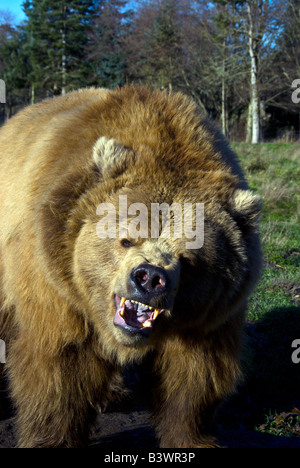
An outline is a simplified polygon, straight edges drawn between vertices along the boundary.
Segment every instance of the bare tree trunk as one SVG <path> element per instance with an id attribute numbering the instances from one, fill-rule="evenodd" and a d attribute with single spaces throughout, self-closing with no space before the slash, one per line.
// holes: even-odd
<path id="1" fill-rule="evenodd" d="M 199 96 L 197 96 L 192 85 L 190 84 L 188 80 L 184 69 L 182 69 L 181 72 L 186 85 L 190 92 L 193 97 L 205 114 L 207 114 L 207 110 L 205 106 L 201 100 Z"/>
<path id="2" fill-rule="evenodd" d="M 5 119 L 5 105 L 6 107 L 5 103 L 1 103 L 0 101 L 0 128 L 3 123 L 4 123 Z"/>
<path id="3" fill-rule="evenodd" d="M 252 139 L 252 101 L 251 99 L 249 104 L 248 111 L 247 121 L 246 134 L 246 141 L 247 143 L 251 143 Z"/>
<path id="4" fill-rule="evenodd" d="M 256 145 L 259 141 L 260 132 L 259 111 L 259 103 L 258 82 L 258 78 L 257 59 L 255 47 L 255 39 L 254 26 L 253 22 L 254 18 L 251 9 L 251 3 L 247 1 L 247 8 L 249 23 L 249 37 L 248 41 L 249 51 L 251 62 L 251 90 L 252 112 L 252 143 Z"/>
<path id="5" fill-rule="evenodd" d="M 35 88 L 33 84 L 31 86 L 31 105 L 35 104 Z"/>
<path id="6" fill-rule="evenodd" d="M 62 85 L 61 94 L 64 95 L 65 95 L 66 91 L 66 57 L 65 53 L 66 45 L 65 32 L 66 31 L 62 30 L 62 45 L 63 49 L 62 62 Z"/>
<path id="7" fill-rule="evenodd" d="M 62 70 L 62 83 L 61 94 L 65 96 L 66 90 L 66 83 L 67 79 L 66 72 L 66 39 L 65 22 L 61 30 L 62 44 L 62 60 L 61 64 Z M 66 15 L 66 7 L 63 3 L 63 9 L 64 19 Z"/>
<path id="8" fill-rule="evenodd" d="M 228 134 L 228 120 L 226 96 L 226 87 L 225 78 L 223 75 L 222 80 L 222 111 L 221 115 L 222 127 L 222 131 L 223 133 L 227 138 Z"/>
<path id="9" fill-rule="evenodd" d="M 260 132 L 259 105 L 259 97 L 257 83 L 257 74 L 256 57 L 253 57 L 253 60 L 251 57 L 251 77 L 252 99 L 252 143 L 256 145 L 259 141 Z"/>
<path id="10" fill-rule="evenodd" d="M 10 103 L 6 102 L 5 109 L 5 122 L 7 122 L 10 118 L 12 114 L 12 107 Z"/>
<path id="11" fill-rule="evenodd" d="M 222 127 L 222 131 L 223 133 L 227 138 L 228 134 L 228 123 L 226 95 L 226 44 L 225 39 L 224 37 L 223 46 L 223 53 L 222 74 L 222 101 L 221 105 L 222 109 L 221 115 Z"/>

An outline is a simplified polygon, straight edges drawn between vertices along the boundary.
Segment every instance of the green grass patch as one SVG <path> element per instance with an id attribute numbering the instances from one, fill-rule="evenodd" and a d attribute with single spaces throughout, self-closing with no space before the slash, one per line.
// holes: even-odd
<path id="1" fill-rule="evenodd" d="M 276 143 L 264 143 L 256 145 L 240 143 L 233 143 L 232 147 L 239 157 L 251 189 L 263 197 L 263 210 L 261 218 L 261 232 L 264 260 L 264 269 L 260 280 L 249 301 L 246 355 L 247 362 L 245 366 L 247 375 L 246 383 L 254 413 L 259 406 L 261 412 L 257 416 L 258 423 L 252 427 L 260 431 L 279 436 L 300 437 L 300 419 L 298 410 L 291 410 L 300 406 L 300 364 L 293 363 L 291 359 L 292 350 L 291 343 L 296 339 L 300 339 L 300 168 L 300 144 Z"/>
<path id="2" fill-rule="evenodd" d="M 258 320 L 275 307 L 298 306 L 297 294 L 294 294 L 296 284 L 300 282 L 300 183 L 300 144 L 278 143 L 264 143 L 257 145 L 242 143 L 236 143 L 231 145 L 238 155 L 240 159 L 251 189 L 262 196 L 264 205 L 261 220 L 261 232 L 265 267 L 259 284 L 253 294 L 249 306 L 249 320 Z"/>
<path id="3" fill-rule="evenodd" d="M 277 412 L 273 413 L 269 413 L 265 418 L 265 422 L 257 427 L 256 429 L 260 432 L 266 433 L 278 436 L 291 437 L 300 437 L 300 412 L 296 407 L 290 412 L 283 412 L 278 414 Z"/>

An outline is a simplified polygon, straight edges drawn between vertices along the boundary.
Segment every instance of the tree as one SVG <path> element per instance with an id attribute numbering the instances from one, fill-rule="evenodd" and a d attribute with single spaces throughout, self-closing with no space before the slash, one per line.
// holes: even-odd
<path id="1" fill-rule="evenodd" d="M 211 14 L 211 6 L 201 0 L 195 2 L 187 0 L 181 0 L 181 14 L 180 23 L 181 27 L 182 55 L 181 61 L 182 65 L 181 71 L 181 80 L 179 83 L 179 89 L 192 96 L 204 112 L 216 117 L 217 113 L 217 104 L 219 101 L 218 89 L 216 89 L 215 60 L 214 54 L 216 49 L 211 38 L 214 33 L 214 26 Z"/>
<path id="2" fill-rule="evenodd" d="M 279 41 L 279 45 L 284 55 L 284 59 L 281 64 L 283 73 L 289 85 L 296 77 L 300 78 L 300 0 L 286 0 L 286 5 L 280 19 L 282 23 L 277 27 L 281 27 L 282 33 Z"/>
<path id="3" fill-rule="evenodd" d="M 251 108 L 252 130 L 252 143 L 259 143 L 260 133 L 259 98 L 258 83 L 258 59 L 259 49 L 262 39 L 263 34 L 265 31 L 266 14 L 269 2 L 268 0 L 251 0 L 246 1 L 246 5 L 248 24 L 248 43 L 250 59 L 251 87 Z"/>
<path id="4" fill-rule="evenodd" d="M 276 45 L 273 49 L 271 57 L 273 57 L 272 66 L 273 73 L 272 77 L 273 93 L 268 93 L 266 101 L 273 116 L 274 125 L 280 125 L 280 121 L 284 115 L 284 125 L 295 131 L 300 135 L 300 117 L 299 104 L 292 99 L 294 89 L 293 82 L 300 78 L 300 0 L 286 0 L 280 3 L 280 10 L 277 15 L 275 27 L 277 28 L 278 34 Z M 267 81 L 270 81 L 270 76 L 266 73 Z"/>
<path id="5" fill-rule="evenodd" d="M 29 102 L 29 77 L 31 70 L 29 61 L 24 49 L 26 42 L 26 34 L 22 25 L 16 26 L 15 21 L 11 14 L 1 11 L 0 14 L 0 78 L 4 80 L 6 85 L 6 94 L 5 119 L 9 118 L 15 108 L 17 108 Z"/>
<path id="6" fill-rule="evenodd" d="M 215 6 L 211 16 L 212 24 L 210 36 L 213 51 L 212 64 L 212 69 L 216 78 L 216 82 L 221 86 L 221 93 L 218 94 L 220 102 L 216 104 L 221 116 L 222 131 L 227 137 L 229 134 L 229 125 L 230 111 L 234 119 L 237 114 L 238 106 L 237 101 L 240 96 L 242 89 L 247 96 L 247 91 L 245 92 L 244 82 L 248 72 L 247 63 L 245 52 L 245 41 L 242 35 L 239 34 L 241 19 L 235 7 L 234 2 L 228 2 L 223 0 L 215 1 Z"/>
<path id="7" fill-rule="evenodd" d="M 132 13 L 126 4 L 129 2 L 122 0 L 104 0 L 99 5 L 90 31 L 88 45 L 86 49 L 88 60 L 91 62 L 93 70 L 92 76 L 95 84 L 106 87 L 110 87 L 124 84 L 126 80 L 126 75 L 127 65 L 124 47 Z"/>
<path id="8" fill-rule="evenodd" d="M 15 30 L 15 20 L 12 14 L 8 11 L 4 10 L 0 10 L 0 44 L 2 44 L 9 39 Z"/>
<path id="9" fill-rule="evenodd" d="M 87 44 L 88 30 L 93 20 L 99 1 L 89 0 L 26 0 L 23 4 L 24 11 L 28 19 L 25 27 L 28 39 L 26 50 L 32 66 L 31 78 L 33 89 L 47 89 L 47 95 L 63 94 L 68 90 L 76 88 L 87 82 L 90 70 L 89 64 L 85 59 L 85 48 Z"/>
<path id="10" fill-rule="evenodd" d="M 263 62 L 267 56 L 267 52 L 271 53 L 273 46 L 274 48 L 276 34 L 272 15 L 277 7 L 277 0 L 245 0 L 241 1 L 237 0 L 231 0 L 227 1 L 221 0 L 214 3 L 230 4 L 234 9 L 236 20 L 234 24 L 235 34 L 240 36 L 240 41 L 247 44 L 248 56 L 243 63 L 248 63 L 249 75 L 249 98 L 247 134 L 251 136 L 251 142 L 255 144 L 259 142 L 260 136 L 260 110 L 262 103 L 260 99 L 261 88 L 260 71 Z"/>
<path id="11" fill-rule="evenodd" d="M 134 79 L 140 79 L 145 82 L 151 83 L 160 88 L 168 87 L 170 89 L 177 86 L 178 82 L 181 78 L 181 70 L 183 66 L 182 59 L 183 56 L 180 17 L 181 10 L 179 0 L 155 0 L 141 5 L 137 11 L 133 28 L 131 32 L 131 36 L 127 38 L 128 44 L 127 52 L 130 59 L 130 68 L 129 72 Z"/>
<path id="12" fill-rule="evenodd" d="M 250 80 L 250 98 L 248 120 L 248 131 L 251 132 L 251 141 L 254 145 L 260 141 L 260 106 L 259 83 L 259 66 L 265 41 L 272 41 L 270 34 L 271 28 L 271 22 L 270 7 L 271 3 L 275 4 L 275 1 L 271 2 L 268 0 L 248 0 L 244 1 L 234 1 L 235 5 L 240 14 L 242 20 L 241 24 L 240 33 L 247 38 L 249 58 Z"/>

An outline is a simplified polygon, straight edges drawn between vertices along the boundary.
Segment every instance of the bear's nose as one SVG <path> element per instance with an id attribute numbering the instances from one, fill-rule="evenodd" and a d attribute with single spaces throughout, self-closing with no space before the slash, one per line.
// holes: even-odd
<path id="1" fill-rule="evenodd" d="M 152 296 L 163 294 L 166 290 L 168 286 L 168 279 L 165 271 L 163 268 L 149 264 L 142 264 L 132 270 L 130 274 L 130 279 L 131 283 L 138 292 L 143 293 L 147 293 Z"/>

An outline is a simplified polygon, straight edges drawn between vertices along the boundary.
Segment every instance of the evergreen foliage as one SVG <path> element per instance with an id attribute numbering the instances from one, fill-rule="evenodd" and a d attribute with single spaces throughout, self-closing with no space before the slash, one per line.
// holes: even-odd
<path id="1" fill-rule="evenodd" d="M 271 138 L 285 133 L 296 139 L 300 132 L 299 106 L 292 101 L 292 83 L 300 77 L 300 0 L 217 0 L 211 3 L 200 0 L 141 0 L 137 1 L 117 0 L 26 0 L 23 4 L 26 20 L 18 26 L 7 12 L 0 11 L 0 78 L 6 82 L 7 90 L 6 118 L 22 106 L 81 87 L 92 86 L 114 87 L 128 82 L 147 83 L 155 87 L 181 91 L 192 96 L 203 110 L 219 122 L 224 133 L 232 139 L 250 139 L 254 124 L 257 138 L 259 125 L 260 136 Z"/>

